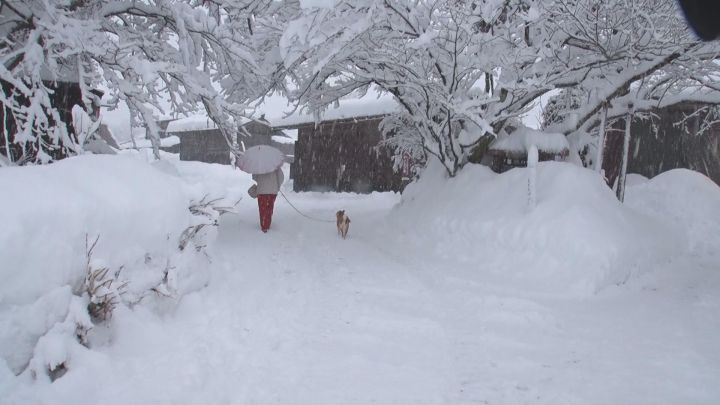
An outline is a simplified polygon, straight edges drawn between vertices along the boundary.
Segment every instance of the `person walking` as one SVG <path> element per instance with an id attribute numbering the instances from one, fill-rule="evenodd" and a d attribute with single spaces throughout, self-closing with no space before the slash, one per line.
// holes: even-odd
<path id="1" fill-rule="evenodd" d="M 284 181 L 284 176 L 281 167 L 272 172 L 261 174 L 253 174 L 252 178 L 257 184 L 256 190 L 259 212 L 261 230 L 266 233 L 270 227 L 276 198 L 281 186 Z"/>

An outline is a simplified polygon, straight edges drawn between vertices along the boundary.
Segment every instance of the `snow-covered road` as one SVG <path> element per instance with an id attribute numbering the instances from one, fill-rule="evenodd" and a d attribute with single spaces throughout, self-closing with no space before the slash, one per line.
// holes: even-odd
<path id="1" fill-rule="evenodd" d="M 245 201 L 240 215 L 224 218 L 213 254 L 215 264 L 209 288 L 185 297 L 176 312 L 142 336 L 120 336 L 115 346 L 118 373 L 98 388 L 98 403 L 376 404 L 608 404 L 712 404 L 720 398 L 720 357 L 717 345 L 720 273 L 708 267 L 714 262 L 683 259 L 629 285 L 611 288 L 589 299 L 547 298 L 489 283 L 481 269 L 463 267 L 399 244 L 385 220 L 397 198 L 393 195 L 354 196 L 312 194 L 290 195 L 296 205 L 311 215 L 328 218 L 338 208 L 347 208 L 352 220 L 349 240 L 338 239 L 333 223 L 314 222 L 300 216 L 279 198 L 273 228 L 268 234 L 259 233 L 253 201 Z M 686 273 L 670 275 L 670 269 L 687 268 Z"/>
<path id="2" fill-rule="evenodd" d="M 7 392 L 9 404 L 301 404 L 305 405 L 400 404 L 716 404 L 720 399 L 720 316 L 720 256 L 711 250 L 699 250 L 679 256 L 619 286 L 610 286 L 585 296 L 543 293 L 493 267 L 499 258 L 474 262 L 421 247 L 436 244 L 466 248 L 484 240 L 456 242 L 463 234 L 447 234 L 447 227 L 430 236 L 426 227 L 398 226 L 398 194 L 351 195 L 347 194 L 287 193 L 292 202 L 307 214 L 332 221 L 336 209 L 346 209 L 352 220 L 348 240 L 339 239 L 333 222 L 313 221 L 299 215 L 279 196 L 272 228 L 266 235 L 259 231 L 256 201 L 244 198 L 237 215 L 222 216 L 217 238 L 207 251 L 212 259 L 208 286 L 183 296 L 179 301 L 117 308 L 108 332 L 99 325 L 94 332 L 94 347 L 71 360 L 69 373 L 52 383 L 32 382 L 25 376 L 0 375 L 0 392 Z M 426 239 L 429 245 L 408 242 Z"/>

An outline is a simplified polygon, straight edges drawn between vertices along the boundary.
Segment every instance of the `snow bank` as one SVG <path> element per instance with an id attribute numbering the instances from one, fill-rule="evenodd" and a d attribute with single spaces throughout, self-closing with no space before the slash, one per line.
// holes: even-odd
<path id="1" fill-rule="evenodd" d="M 214 199 L 218 205 L 231 207 L 240 199 L 251 181 L 249 176 L 227 166 L 165 160 L 149 163 L 144 153 L 126 153 L 119 155 L 82 155 L 45 166 L 13 167 L 0 170 L 0 189 L 5 191 L 0 202 L 0 280 L 0 358 L 15 375 L 25 369 L 31 356 L 40 364 L 56 355 L 65 356 L 69 351 L 46 353 L 36 345 L 52 328 L 70 316 L 71 304 L 78 297 L 79 288 L 86 273 L 86 236 L 90 244 L 99 236 L 99 241 L 92 254 L 92 268 L 109 267 L 111 275 L 117 274 L 118 280 L 130 282 L 123 300 L 136 303 L 152 288 L 164 283 L 162 288 L 176 297 L 203 287 L 209 279 L 207 257 L 194 249 L 178 250 L 178 242 L 184 230 L 205 219 L 191 214 L 189 207 L 193 202 Z M 215 227 L 205 227 L 199 237 L 208 244 L 214 240 Z M 45 339 L 51 347 L 59 340 Z M 172 275 L 164 275 L 171 267 Z M 154 300 L 152 295 L 144 303 Z"/>
<path id="2" fill-rule="evenodd" d="M 648 178 L 642 175 L 633 173 L 628 173 L 626 177 L 626 186 L 629 187 L 645 183 L 649 180 Z"/>
<path id="3" fill-rule="evenodd" d="M 190 161 L 172 161 L 166 160 L 161 163 L 168 172 L 182 178 L 187 193 L 196 201 L 206 196 L 210 197 L 221 196 L 220 205 L 232 205 L 244 198 L 248 198 L 247 189 L 254 183 L 250 175 L 228 165 L 206 163 Z"/>
<path id="4" fill-rule="evenodd" d="M 101 236 L 95 253 L 111 266 L 118 266 L 127 263 L 128 258 L 144 257 L 145 253 L 162 252 L 175 248 L 177 238 L 189 222 L 188 197 L 180 180 L 168 176 L 149 165 L 127 156 L 97 156 L 76 157 L 46 166 L 6 168 L 0 171 L 0 189 L 7 190 L 0 202 L 0 256 L 3 260 L 0 276 L 3 280 L 3 287 L 0 291 L 0 304 L 28 303 L 57 286 L 74 283 L 84 274 L 85 234 L 91 239 Z"/>
<path id="5" fill-rule="evenodd" d="M 636 181 L 627 190 L 626 201 L 629 206 L 652 216 L 673 226 L 676 233 L 687 245 L 691 251 L 702 251 L 706 253 L 717 252 L 720 248 L 720 187 L 703 174 L 686 169 L 674 169 L 656 176 L 650 180 Z"/>
<path id="6" fill-rule="evenodd" d="M 404 231 L 407 242 L 430 249 L 440 258 L 457 262 L 466 270 L 493 273 L 501 280 L 543 293 L 581 295 L 591 294 L 606 286 L 624 282 L 636 271 L 645 269 L 655 260 L 672 254 L 678 244 L 664 225 L 620 204 L 596 173 L 567 163 L 542 162 L 537 165 L 537 207 L 531 211 L 528 206 L 528 169 L 514 169 L 499 175 L 484 166 L 469 166 L 453 179 L 448 179 L 435 162 L 426 169 L 419 181 L 408 186 L 393 216 L 392 222 Z"/>

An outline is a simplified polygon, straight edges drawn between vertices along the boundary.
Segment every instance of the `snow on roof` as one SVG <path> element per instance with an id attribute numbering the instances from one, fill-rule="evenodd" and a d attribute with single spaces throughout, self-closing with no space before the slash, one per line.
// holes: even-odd
<path id="1" fill-rule="evenodd" d="M 123 149 L 131 149 L 135 147 L 140 148 L 152 148 L 152 143 L 149 139 L 144 138 L 135 140 L 135 145 L 133 145 L 132 141 L 128 141 L 121 144 L 120 147 Z M 160 147 L 164 148 L 174 146 L 180 143 L 180 138 L 174 135 L 160 139 Z"/>
<path id="2" fill-rule="evenodd" d="M 295 139 L 291 138 L 287 136 L 282 136 L 276 135 L 271 137 L 272 140 L 278 143 L 285 144 L 291 144 L 295 143 Z"/>
<path id="3" fill-rule="evenodd" d="M 199 114 L 186 117 L 175 119 L 168 123 L 166 131 L 168 133 L 174 133 L 194 131 L 212 129 L 216 129 L 217 127 L 215 123 L 205 114 Z M 240 122 L 244 124 L 250 121 L 249 119 L 244 119 Z"/>
<path id="4" fill-rule="evenodd" d="M 298 130 L 296 129 L 283 129 L 281 132 L 286 136 L 289 138 L 293 139 L 293 141 L 297 141 L 298 137 Z"/>
<path id="5" fill-rule="evenodd" d="M 540 151 L 549 152 L 561 152 L 569 149 L 569 144 L 565 136 L 561 133 L 549 133 L 525 127 L 520 127 L 509 135 L 496 139 L 490 146 L 490 150 L 500 150 L 512 152 L 525 152 L 529 149 L 531 145 L 535 145 Z"/>
<path id="6" fill-rule="evenodd" d="M 390 94 L 381 94 L 375 90 L 370 90 L 364 97 L 347 97 L 342 99 L 335 105 L 329 106 L 325 111 L 321 113 L 318 122 L 332 120 L 365 117 L 389 114 L 398 110 L 400 106 Z M 286 127 L 297 126 L 316 122 L 315 116 L 308 111 L 299 109 L 286 116 L 288 112 L 292 111 L 285 99 L 278 95 L 258 106 L 257 110 L 265 114 L 265 119 L 274 127 Z"/>
<path id="7" fill-rule="evenodd" d="M 166 131 L 167 133 L 184 132 L 217 128 L 214 122 L 206 115 L 196 115 L 177 119 L 169 122 Z"/>
<path id="8" fill-rule="evenodd" d="M 349 96 L 342 99 L 335 105 L 329 106 L 320 116 L 318 122 L 322 121 L 375 116 L 388 114 L 399 110 L 399 105 L 390 94 L 380 94 L 376 89 L 370 89 L 364 97 Z M 304 109 L 298 109 L 294 112 L 285 97 L 278 95 L 272 95 L 265 98 L 261 104 L 256 106 L 254 119 L 259 121 L 263 119 L 273 127 L 292 127 L 316 122 L 315 116 Z M 161 120 L 171 120 L 166 128 L 166 133 L 175 133 L 218 128 L 204 113 L 192 116 L 175 119 L 165 117 Z M 242 124 L 246 124 L 251 119 L 243 119 Z"/>
<path id="9" fill-rule="evenodd" d="M 161 142 L 161 146 L 164 147 L 169 147 L 174 146 L 180 143 L 180 138 L 177 136 L 172 135 L 174 136 L 169 136 L 160 140 Z"/>

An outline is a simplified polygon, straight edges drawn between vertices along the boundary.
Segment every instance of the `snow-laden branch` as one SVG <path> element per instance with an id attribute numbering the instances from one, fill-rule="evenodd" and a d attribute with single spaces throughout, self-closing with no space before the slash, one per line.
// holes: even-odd
<path id="1" fill-rule="evenodd" d="M 145 127 L 149 137 L 157 143 L 158 129 L 157 120 L 164 115 L 180 115 L 205 110 L 228 137 L 229 145 L 237 134 L 237 122 L 249 113 L 248 104 L 264 94 L 277 83 L 281 65 L 277 49 L 284 22 L 299 9 L 296 1 L 281 2 L 269 0 L 222 0 L 209 2 L 193 0 L 160 0 L 149 2 L 122 0 L 77 1 L 44 0 L 1 0 L 0 27 L 6 35 L 0 42 L 0 79 L 3 83 L 2 106 L 13 113 L 11 117 L 18 127 L 9 142 L 23 154 L 39 154 L 41 147 L 75 149 L 72 132 L 53 111 L 57 106 L 49 100 L 56 82 L 79 83 L 83 105 L 88 105 L 90 91 L 99 87 L 107 88 L 110 105 L 124 100 L 130 108 L 133 125 Z M 57 136 L 44 136 L 59 131 Z M 29 144 L 38 145 L 30 151 Z"/>

